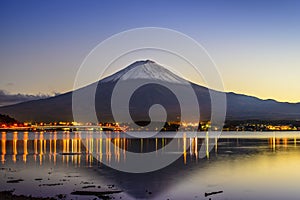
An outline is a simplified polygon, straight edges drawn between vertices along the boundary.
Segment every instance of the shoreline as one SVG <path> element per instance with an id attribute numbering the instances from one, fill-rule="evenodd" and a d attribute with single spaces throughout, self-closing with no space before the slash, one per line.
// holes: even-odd
<path id="1" fill-rule="evenodd" d="M 11 190 L 7 191 L 0 191 L 0 199 L 15 200 L 52 200 L 63 199 L 63 196 L 59 195 L 57 195 L 57 198 L 49 197 L 32 197 L 31 195 L 25 196 L 27 195 L 19 195 L 13 194 L 14 190 Z"/>

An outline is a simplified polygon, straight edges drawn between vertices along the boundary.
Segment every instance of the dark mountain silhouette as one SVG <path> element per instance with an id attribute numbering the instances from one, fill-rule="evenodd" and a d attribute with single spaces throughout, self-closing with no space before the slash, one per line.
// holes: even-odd
<path id="1" fill-rule="evenodd" d="M 111 107 L 111 98 L 113 89 L 119 80 L 129 83 L 147 79 L 155 81 L 155 83 L 144 85 L 136 90 L 130 100 L 129 104 L 131 117 L 136 121 L 145 121 L 149 120 L 149 108 L 154 104 L 161 104 L 167 110 L 167 120 L 172 121 L 180 119 L 180 105 L 174 94 L 169 89 L 159 84 L 163 82 L 167 82 L 182 91 L 186 90 L 190 83 L 198 99 L 200 111 L 200 116 L 201 120 L 209 120 L 211 111 L 209 90 L 202 86 L 197 85 L 179 77 L 168 70 L 152 61 L 147 60 L 145 61 L 138 61 L 132 64 L 120 71 L 91 85 L 87 86 L 76 91 L 83 95 L 92 88 L 96 84 L 97 88 L 95 98 L 95 104 L 98 120 L 102 122 L 113 122 Z M 284 103 L 271 100 L 262 100 L 258 98 L 234 93 L 226 93 L 227 101 L 227 109 L 226 120 L 247 120 L 251 119 L 270 120 L 300 120 L 300 103 Z M 0 107 L 0 113 L 9 115 L 21 121 L 41 121 L 45 122 L 62 121 L 73 121 L 72 108 L 72 92 L 45 99 L 31 101 L 3 107 Z"/>
<path id="2" fill-rule="evenodd" d="M 1 123 L 6 124 L 11 124 L 18 123 L 18 121 L 13 118 L 9 117 L 11 116 L 5 115 L 0 114 L 0 125 Z"/>

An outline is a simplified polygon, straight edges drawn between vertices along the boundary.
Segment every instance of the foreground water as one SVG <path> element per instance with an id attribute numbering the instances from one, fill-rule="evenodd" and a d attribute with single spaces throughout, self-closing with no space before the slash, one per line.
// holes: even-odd
<path id="1" fill-rule="evenodd" d="M 21 194 L 44 197 L 66 197 L 66 199 L 95 199 L 94 195 L 80 195 L 73 192 L 111 192 L 111 194 L 104 195 L 118 199 L 244 199 L 248 200 L 257 199 L 299 199 L 300 193 L 299 187 L 300 179 L 300 132 L 227 132 L 223 133 L 219 139 L 208 139 L 206 133 L 193 134 L 185 133 L 172 140 L 172 133 L 163 133 L 155 138 L 147 139 L 138 139 L 129 137 L 122 133 L 86 132 L 24 132 L 15 132 L 13 133 L 1 133 L 1 150 L 0 191 L 14 190 L 15 195 Z M 128 151 L 140 153 L 147 152 L 157 152 L 172 141 L 176 141 L 176 148 L 168 149 L 157 154 L 158 159 L 164 155 L 178 155 L 178 159 L 167 167 L 154 172 L 136 174 L 123 172 L 106 167 L 103 163 L 113 163 L 117 166 L 128 162 Z M 199 155 L 201 148 L 206 143 L 205 158 Z M 205 193 L 215 192 L 222 191 L 221 193 L 205 197 Z"/>

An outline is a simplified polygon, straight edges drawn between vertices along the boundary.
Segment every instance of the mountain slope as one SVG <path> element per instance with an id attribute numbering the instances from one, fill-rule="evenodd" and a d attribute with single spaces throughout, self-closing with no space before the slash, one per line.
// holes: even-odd
<path id="1" fill-rule="evenodd" d="M 186 90 L 189 84 L 191 84 L 198 99 L 200 111 L 201 120 L 210 120 L 210 100 L 209 91 L 207 88 L 191 83 L 186 80 L 179 77 L 168 70 L 152 61 L 147 60 L 145 61 L 138 61 L 110 76 L 99 81 L 97 87 L 95 99 L 95 105 L 98 118 L 101 122 L 113 121 L 111 109 L 111 98 L 112 92 L 117 82 L 121 80 L 129 83 L 141 80 L 152 80 L 156 82 L 166 82 L 172 84 L 181 91 Z M 250 119 L 275 120 L 300 120 L 300 104 L 284 103 L 277 102 L 273 100 L 263 100 L 249 96 L 231 93 L 227 93 L 227 119 L 231 120 Z M 46 122 L 55 121 L 73 121 L 72 112 L 72 92 L 45 99 L 26 102 L 14 105 L 4 107 L 0 107 L 0 113 L 9 115 L 21 121 L 42 121 Z M 151 105 L 156 104 L 160 104 L 164 106 L 167 112 L 167 120 L 178 120 L 180 117 L 180 106 L 178 101 L 170 90 L 158 84 L 148 84 L 136 90 L 131 99 L 129 107 L 131 116 L 135 121 L 149 119 L 148 111 Z M 91 85 L 80 89 L 83 94 L 93 87 Z"/>

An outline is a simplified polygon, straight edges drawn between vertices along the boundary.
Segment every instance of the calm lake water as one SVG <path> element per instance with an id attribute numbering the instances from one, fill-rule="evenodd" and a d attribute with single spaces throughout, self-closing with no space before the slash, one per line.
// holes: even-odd
<path id="1" fill-rule="evenodd" d="M 214 138 L 207 140 L 207 133 L 190 134 L 186 133 L 172 140 L 172 133 L 163 133 L 152 139 L 141 139 L 131 138 L 122 133 L 86 132 L 22 132 L 6 133 L 2 132 L 1 137 L 1 154 L 0 187 L 1 191 L 14 189 L 14 194 L 21 194 L 44 197 L 54 197 L 60 194 L 66 195 L 66 199 L 94 199 L 96 196 L 86 196 L 70 194 L 75 191 L 123 191 L 119 193 L 107 195 L 116 199 L 229 199 L 243 199 L 247 200 L 260 199 L 300 199 L 300 132 L 224 132 L 218 140 Z M 176 148 L 158 153 L 158 157 L 164 155 L 178 155 L 178 159 L 169 166 L 154 172 L 138 174 L 121 172 L 106 166 L 101 162 L 112 163 L 119 165 L 129 162 L 127 157 L 128 151 L 139 153 L 157 151 L 172 141 L 176 142 Z M 199 158 L 199 151 L 204 143 L 211 147 L 211 151 L 205 151 L 205 158 Z M 206 197 L 205 193 L 215 192 L 222 191 L 224 192 Z"/>

